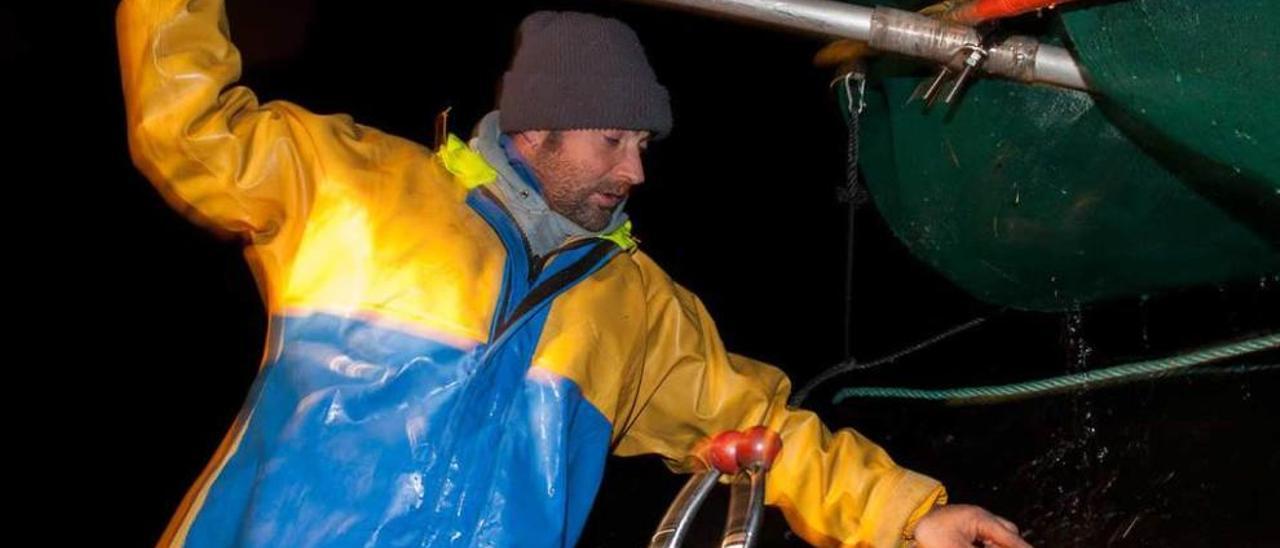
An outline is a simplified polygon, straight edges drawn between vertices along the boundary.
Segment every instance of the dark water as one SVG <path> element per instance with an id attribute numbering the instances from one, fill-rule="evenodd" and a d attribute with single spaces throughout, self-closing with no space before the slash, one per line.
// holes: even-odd
<path id="1" fill-rule="evenodd" d="M 1280 546 L 1280 525 L 1272 518 L 1280 508 L 1273 494 L 1280 485 L 1279 371 L 1243 375 L 1203 374 L 1076 391 L 1041 399 L 982 406 L 949 407 L 944 404 L 895 400 L 850 400 L 838 406 L 818 406 L 830 424 L 852 426 L 885 445 L 901 463 L 944 480 L 954 500 L 981 504 L 1016 521 L 1034 544 L 1044 546 Z M 1061 315 L 1005 313 L 981 327 L 883 371 L 847 375 L 838 385 L 943 387 L 1001 383 L 1048 376 L 1170 354 L 1218 340 L 1229 340 L 1276 330 L 1280 300 L 1271 282 L 1184 292 L 1168 296 L 1109 305 Z M 617 458 L 596 516 L 610 527 L 593 529 L 589 538 L 595 545 L 626 545 L 625 536 L 643 533 L 644 527 L 619 533 L 616 520 L 634 500 L 646 500 L 644 521 L 655 521 L 661 512 L 648 512 L 649 500 L 675 493 L 676 484 L 654 487 L 649 479 L 659 474 L 659 463 L 626 463 Z M 766 523 L 770 545 L 804 545 L 786 532 L 785 520 L 775 511 Z M 713 546 L 723 519 L 723 506 L 708 511 L 700 528 L 702 546 Z M 1227 363 L 1280 363 L 1280 353 L 1273 352 Z M 818 391 L 813 399 L 828 402 L 832 391 Z"/>

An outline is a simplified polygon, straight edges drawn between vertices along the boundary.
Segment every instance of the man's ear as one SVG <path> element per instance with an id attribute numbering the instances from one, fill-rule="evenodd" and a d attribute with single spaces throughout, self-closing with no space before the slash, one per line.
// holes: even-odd
<path id="1" fill-rule="evenodd" d="M 535 151 L 543 145 L 551 131 L 545 130 L 527 130 L 515 134 L 514 139 L 520 147 L 531 151 Z"/>
<path id="2" fill-rule="evenodd" d="M 508 134 L 512 141 L 518 153 L 527 158 L 532 158 L 536 157 L 541 149 L 545 144 L 551 131 L 545 130 L 527 130 Z"/>

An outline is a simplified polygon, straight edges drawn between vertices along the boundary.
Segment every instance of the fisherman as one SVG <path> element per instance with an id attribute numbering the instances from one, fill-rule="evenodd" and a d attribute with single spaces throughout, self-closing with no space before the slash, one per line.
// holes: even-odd
<path id="1" fill-rule="evenodd" d="M 264 365 L 241 413 L 160 539 L 163 546 L 566 546 L 576 544 L 598 487 L 607 455 L 659 454 L 682 471 L 697 466 L 700 443 L 716 433 L 761 425 L 781 434 L 786 446 L 769 474 L 766 497 L 804 538 L 815 545 L 960 547 L 983 541 L 989 546 L 1025 546 L 1013 524 L 974 506 L 949 505 L 939 482 L 895 465 L 882 449 L 850 429 L 829 432 L 814 413 L 785 406 L 791 383 L 779 369 L 726 351 L 704 305 L 637 248 L 624 207 L 632 189 L 644 181 L 643 151 L 673 128 L 667 92 L 658 82 L 632 29 L 617 20 L 573 12 L 535 12 L 520 24 L 518 49 L 502 83 L 498 109 L 483 118 L 469 144 L 451 135 L 434 150 L 353 122 L 347 115 L 321 116 L 283 100 L 260 105 L 252 91 L 237 85 L 241 59 L 228 37 L 223 0 L 123 0 L 118 11 L 118 34 L 131 154 L 136 165 L 175 207 L 208 228 L 242 237 L 271 319 Z"/>

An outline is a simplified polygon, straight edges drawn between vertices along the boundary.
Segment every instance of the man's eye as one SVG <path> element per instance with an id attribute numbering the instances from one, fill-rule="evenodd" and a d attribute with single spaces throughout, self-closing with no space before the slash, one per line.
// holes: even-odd
<path id="1" fill-rule="evenodd" d="M 621 139 L 616 137 L 605 136 L 604 138 L 607 143 L 611 146 L 617 146 L 621 144 Z"/>

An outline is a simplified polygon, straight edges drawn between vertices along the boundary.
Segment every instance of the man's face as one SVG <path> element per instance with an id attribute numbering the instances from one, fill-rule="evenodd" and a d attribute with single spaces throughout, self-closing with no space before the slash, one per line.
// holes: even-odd
<path id="1" fill-rule="evenodd" d="M 641 156 L 649 141 L 649 131 L 609 130 L 528 131 L 516 136 L 517 146 L 541 182 L 546 200 L 551 208 L 589 231 L 604 230 L 617 207 L 629 196 L 631 188 L 642 183 L 644 178 Z"/>

